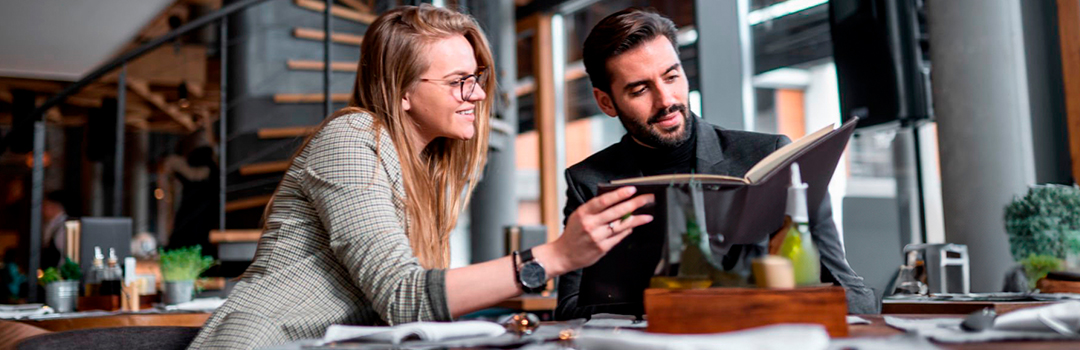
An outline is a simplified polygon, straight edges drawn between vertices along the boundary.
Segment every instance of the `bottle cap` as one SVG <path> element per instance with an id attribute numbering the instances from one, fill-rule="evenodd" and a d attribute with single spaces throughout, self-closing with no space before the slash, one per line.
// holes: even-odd
<path id="1" fill-rule="evenodd" d="M 791 164 L 791 184 L 788 190 L 788 195 L 785 213 L 791 217 L 792 221 L 796 223 L 808 223 L 807 196 L 807 191 L 808 185 L 801 180 L 801 173 L 798 163 Z"/>

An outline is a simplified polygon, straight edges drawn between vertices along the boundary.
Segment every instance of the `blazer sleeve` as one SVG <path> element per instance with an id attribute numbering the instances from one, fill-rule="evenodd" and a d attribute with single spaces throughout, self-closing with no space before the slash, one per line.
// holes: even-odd
<path id="1" fill-rule="evenodd" d="M 556 320 L 566 320 L 580 318 L 588 318 L 592 313 L 592 308 L 582 308 L 577 306 L 582 270 L 578 269 L 567 273 L 559 277 L 557 281 L 558 300 L 554 316 Z M 563 224 L 565 229 L 566 221 L 577 208 L 587 201 L 577 188 L 578 184 L 573 177 L 568 169 L 565 173 L 567 185 L 567 200 L 564 209 L 564 220 Z"/>
<path id="2" fill-rule="evenodd" d="M 390 325 L 419 321 L 445 321 L 451 319 L 446 302 L 444 270 L 424 270 L 414 256 L 404 229 L 405 218 L 399 216 L 394 203 L 394 193 L 389 173 L 400 176 L 385 167 L 375 146 L 373 133 L 346 123 L 330 124 L 309 144 L 302 188 L 316 210 L 328 235 L 333 256 L 346 268 L 354 283 L 371 303 L 375 311 Z M 384 144 L 380 152 L 396 152 Z"/>

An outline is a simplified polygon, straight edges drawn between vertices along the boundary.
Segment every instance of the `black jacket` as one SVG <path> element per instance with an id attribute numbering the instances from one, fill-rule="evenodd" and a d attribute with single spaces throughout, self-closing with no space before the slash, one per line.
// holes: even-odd
<path id="1" fill-rule="evenodd" d="M 786 136 L 724 129 L 707 123 L 694 116 L 692 120 L 697 123 L 696 168 L 697 173 L 741 177 L 760 160 L 774 151 L 791 142 Z M 865 286 L 863 279 L 856 274 L 847 263 L 832 216 L 830 200 L 827 195 L 820 205 L 817 217 L 810 218 L 811 235 L 820 252 L 823 282 L 837 283 L 845 288 L 849 313 L 860 314 L 879 314 L 880 306 L 872 290 Z M 643 176 L 642 171 L 638 168 L 630 151 L 634 141 L 627 134 L 621 141 L 595 154 L 566 170 L 567 192 L 567 202 L 563 212 L 567 218 L 581 205 L 597 195 L 597 185 L 615 180 Z M 593 307 L 577 307 L 582 270 L 576 270 L 561 276 L 558 281 L 558 302 L 555 314 L 557 320 L 585 318 L 597 313 L 638 314 L 643 309 L 641 305 Z M 741 254 L 736 260 L 744 260 L 764 254 L 767 248 L 762 245 L 732 248 L 725 260 L 729 260 L 731 254 Z"/>

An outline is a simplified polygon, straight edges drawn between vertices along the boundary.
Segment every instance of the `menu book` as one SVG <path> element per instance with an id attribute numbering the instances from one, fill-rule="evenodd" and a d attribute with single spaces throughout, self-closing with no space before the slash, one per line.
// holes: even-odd
<path id="1" fill-rule="evenodd" d="M 629 185 L 636 186 L 638 194 L 651 193 L 656 196 L 656 205 L 640 209 L 635 214 L 653 214 L 654 221 L 638 228 L 597 262 L 583 271 L 578 302 L 579 307 L 623 304 L 643 312 L 640 304 L 651 277 L 672 270 L 661 265 L 661 259 L 671 231 L 685 226 L 681 216 L 668 221 L 670 213 L 697 212 L 696 218 L 704 217 L 700 225 L 707 236 L 712 260 L 722 263 L 724 269 L 730 269 L 735 263 L 734 257 L 725 257 L 728 251 L 737 245 L 762 243 L 783 226 L 791 163 L 798 163 L 803 181 L 808 184 L 807 199 L 810 218 L 816 217 L 827 194 L 828 186 L 838 162 L 855 128 L 857 117 L 842 125 L 825 127 L 777 150 L 763 158 L 742 177 L 708 174 L 681 174 L 650 176 L 617 180 L 597 186 L 601 194 Z M 691 198 L 693 209 L 679 211 L 688 204 L 684 198 Z M 694 192 L 692 196 L 681 194 Z"/>

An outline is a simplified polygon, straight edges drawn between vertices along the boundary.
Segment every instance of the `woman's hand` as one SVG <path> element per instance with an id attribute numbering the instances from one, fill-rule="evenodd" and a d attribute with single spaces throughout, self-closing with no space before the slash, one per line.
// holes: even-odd
<path id="1" fill-rule="evenodd" d="M 629 186 L 596 197 L 577 208 L 568 219 L 563 234 L 546 249 L 533 253 L 548 267 L 549 277 L 592 265 L 623 239 L 631 233 L 633 228 L 653 221 L 652 215 L 637 215 L 627 216 L 637 209 L 654 202 L 653 194 L 641 195 L 628 200 L 637 190 Z M 546 260 L 543 255 L 549 255 Z"/>

